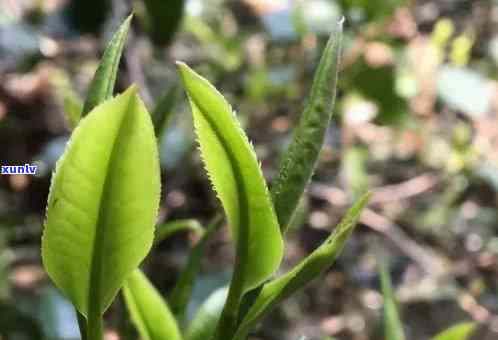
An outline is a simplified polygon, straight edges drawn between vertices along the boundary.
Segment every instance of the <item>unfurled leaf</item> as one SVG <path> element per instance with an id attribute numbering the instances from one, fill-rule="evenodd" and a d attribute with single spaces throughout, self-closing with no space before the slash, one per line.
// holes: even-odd
<path id="1" fill-rule="evenodd" d="M 232 233 L 237 245 L 237 264 L 235 271 L 242 283 L 242 291 L 247 291 L 257 286 L 275 272 L 281 261 L 283 254 L 283 242 L 276 217 L 264 179 L 253 148 L 240 126 L 231 107 L 217 90 L 206 80 L 197 74 L 185 64 L 178 63 L 181 76 L 190 101 L 202 157 L 211 181 L 225 210 Z"/>
<path id="2" fill-rule="evenodd" d="M 83 117 L 91 111 L 91 110 L 105 100 L 112 98 L 120 61 L 127 37 L 128 32 L 132 18 L 131 14 L 121 25 L 112 38 L 105 50 L 104 54 L 93 78 L 89 86 L 88 93 L 83 107 L 82 116 Z"/>
<path id="3" fill-rule="evenodd" d="M 476 324 L 472 322 L 465 322 L 453 326 L 442 332 L 433 338 L 432 340 L 469 340 L 476 327 Z"/>
<path id="4" fill-rule="evenodd" d="M 253 148 L 242 129 L 231 107 L 220 93 L 206 80 L 197 74 L 185 64 L 178 63 L 179 70 L 190 101 L 201 153 L 206 169 L 225 211 L 236 245 L 236 262 L 226 305 L 217 329 L 216 337 L 222 339 L 228 338 L 235 332 L 241 299 L 244 293 L 258 286 L 274 273 L 278 267 L 283 256 L 283 240 L 267 187 Z"/>
<path id="5" fill-rule="evenodd" d="M 381 269 L 381 282 L 384 301 L 384 326 L 385 336 L 386 340 L 404 340 L 405 338 L 402 322 L 401 322 L 392 286 L 390 275 L 388 270 L 384 265 Z"/>
<path id="6" fill-rule="evenodd" d="M 150 116 L 133 87 L 125 93 L 105 102 L 94 109 L 82 120 L 74 131 L 63 155 L 57 164 L 50 189 L 42 246 L 43 263 L 50 277 L 82 315 L 100 315 L 106 310 L 125 280 L 147 254 L 152 244 L 155 223 L 159 202 L 160 184 L 157 148 Z"/>
<path id="7" fill-rule="evenodd" d="M 272 188 L 272 195 L 275 208 L 282 231 L 286 230 L 302 194 L 312 175 L 332 116 L 335 98 L 338 69 L 341 50 L 342 28 L 342 21 L 337 24 L 337 29 L 331 36 L 324 51 L 320 62 L 315 74 L 310 96 L 294 133 L 292 141 L 282 159 L 278 175 Z"/>
<path id="8" fill-rule="evenodd" d="M 128 278 L 123 288 L 123 292 L 128 310 L 132 321 L 136 327 L 142 340 L 178 340 L 182 339 L 178 326 L 175 319 L 160 294 L 141 271 L 137 269 Z"/>
<path id="9" fill-rule="evenodd" d="M 228 291 L 228 287 L 223 287 L 213 292 L 200 307 L 187 329 L 185 339 L 188 340 L 209 340 L 213 336 L 227 297 Z"/>
<path id="10" fill-rule="evenodd" d="M 180 322 L 183 322 L 187 306 L 191 297 L 194 284 L 201 267 L 201 262 L 207 242 L 213 234 L 221 225 L 221 217 L 217 217 L 207 228 L 200 239 L 190 252 L 187 263 L 180 276 L 171 294 L 170 301 L 171 310 Z"/>
<path id="11" fill-rule="evenodd" d="M 305 259 L 288 273 L 265 284 L 255 302 L 241 322 L 235 335 L 233 340 L 244 340 L 252 327 L 279 302 L 304 286 L 333 264 L 340 253 L 353 230 L 361 213 L 362 210 L 369 200 L 370 194 L 364 194 L 349 210 L 338 226 L 324 243 Z"/>

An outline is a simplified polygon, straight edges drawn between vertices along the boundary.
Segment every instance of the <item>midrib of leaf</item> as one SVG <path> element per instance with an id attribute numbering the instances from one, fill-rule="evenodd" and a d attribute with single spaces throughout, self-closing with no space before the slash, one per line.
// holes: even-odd
<path id="1" fill-rule="evenodd" d="M 302 115 L 294 132 L 292 141 L 282 158 L 279 168 L 279 172 L 271 191 L 275 209 L 282 232 L 286 231 L 301 196 L 313 173 L 316 162 L 323 144 L 325 134 L 332 116 L 336 93 L 336 86 L 338 74 L 338 67 L 341 50 L 341 41 L 343 21 L 340 21 L 329 39 L 316 71 L 309 97 Z"/>
<path id="2" fill-rule="evenodd" d="M 114 161 L 118 155 L 116 151 L 118 145 L 121 139 L 123 132 L 123 126 L 127 119 L 133 109 L 133 104 L 136 99 L 135 94 L 129 96 L 125 114 L 122 115 L 117 134 L 114 140 L 108 162 L 107 170 L 103 184 L 103 189 L 99 201 L 99 208 L 94 237 L 92 244 L 92 252 L 90 282 L 88 296 L 88 313 L 87 317 L 88 323 L 88 328 L 87 330 L 89 339 L 97 340 L 102 338 L 101 302 L 102 256 L 102 246 L 106 244 L 106 235 L 103 224 L 108 206 L 110 184 L 109 186 L 110 173 L 112 173 L 113 165 L 116 164 Z M 136 88 L 131 91 L 136 92 Z"/>
<path id="3" fill-rule="evenodd" d="M 204 114 L 202 115 L 220 141 L 223 147 L 226 152 L 232 166 L 236 184 L 239 212 L 239 219 L 237 237 L 236 256 L 234 270 L 226 303 L 219 322 L 216 333 L 220 339 L 224 339 L 231 335 L 235 329 L 238 316 L 238 311 L 241 298 L 243 294 L 243 288 L 245 280 L 245 267 L 246 261 L 240 261 L 244 258 L 247 258 L 249 249 L 248 244 L 248 227 L 250 224 L 249 207 L 246 187 L 240 167 L 237 160 L 224 136 L 209 116 Z M 192 98 L 192 102 L 198 105 Z M 199 113 L 203 112 L 199 107 Z"/>

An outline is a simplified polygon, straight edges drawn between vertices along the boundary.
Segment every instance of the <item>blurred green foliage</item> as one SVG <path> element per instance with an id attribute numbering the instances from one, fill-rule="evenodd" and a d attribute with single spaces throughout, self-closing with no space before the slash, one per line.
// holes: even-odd
<path id="1" fill-rule="evenodd" d="M 395 289 L 410 296 L 400 300 L 408 339 L 427 339 L 451 323 L 480 316 L 483 308 L 490 313 L 479 339 L 495 339 L 490 322 L 498 313 L 496 259 L 498 255 L 497 220 L 498 166 L 498 135 L 496 128 L 498 64 L 497 1 L 380 1 L 348 0 L 262 1 L 189 0 L 179 7 L 180 2 L 160 1 L 148 6 L 145 1 L 37 1 L 25 0 L 0 2 L 0 163 L 40 162 L 39 177 L 18 178 L 0 177 L 0 230 L 6 231 L 0 255 L 0 295 L 9 306 L 22 295 L 35 302 L 42 282 L 20 290 L 16 270 L 37 261 L 28 255 L 37 247 L 49 177 L 81 109 L 81 99 L 92 76 L 107 33 L 132 8 L 136 14 L 129 45 L 119 66 L 118 91 L 135 82 L 145 84 L 151 98 L 148 109 L 165 114 L 154 119 L 165 119 L 170 126 L 159 141 L 163 174 L 167 175 L 161 211 L 167 221 L 195 217 L 205 226 L 216 206 L 200 170 L 184 97 L 169 102 L 167 90 L 179 81 L 173 71 L 173 60 L 185 59 L 210 80 L 232 101 L 261 161 L 267 180 L 275 178 L 279 155 L 292 138 L 291 130 L 304 106 L 304 99 L 332 22 L 342 15 L 346 17 L 344 47 L 336 110 L 302 212 L 297 216 L 303 227 L 289 229 L 289 263 L 297 262 L 296 255 L 311 251 L 325 236 L 325 230 L 335 223 L 346 202 L 368 185 L 379 190 L 380 196 L 374 194 L 372 211 L 384 220 L 366 219 L 335 270 L 327 274 L 326 279 L 283 306 L 254 336 L 287 339 L 314 338 L 310 330 L 348 340 L 356 337 L 383 340 L 374 331 L 382 322 L 373 292 L 378 275 L 372 254 L 379 248 L 395 257 L 391 270 Z M 186 250 L 195 237 L 184 232 L 158 245 L 146 267 L 152 275 L 151 279 L 163 292 L 171 292 L 174 286 L 164 273 L 179 275 L 181 266 L 187 261 Z M 226 282 L 227 273 L 212 263 L 227 256 L 222 235 L 209 244 L 201 269 L 203 296 Z M 430 255 L 431 262 L 443 263 L 444 275 L 427 274 L 408 245 L 396 243 L 399 230 Z M 386 224 L 374 224 L 380 221 L 395 227 L 380 235 Z M 222 277 L 212 288 L 209 278 Z M 113 315 L 108 322 L 113 326 L 118 324 Z M 191 319 L 193 309 L 189 307 L 186 318 Z M 74 122 L 67 124 L 63 112 Z M 196 296 L 196 305 L 205 299 Z M 430 177 L 434 182 L 418 181 Z M 417 315 L 428 316 L 422 322 Z"/>

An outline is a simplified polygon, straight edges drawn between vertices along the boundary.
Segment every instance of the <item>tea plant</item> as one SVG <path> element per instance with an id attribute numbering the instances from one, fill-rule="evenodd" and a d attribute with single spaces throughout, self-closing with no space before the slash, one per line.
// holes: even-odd
<path id="1" fill-rule="evenodd" d="M 286 274 L 276 276 L 284 251 L 284 235 L 314 169 L 333 110 L 342 32 L 342 21 L 327 44 L 317 70 L 309 98 L 288 149 L 283 156 L 279 173 L 270 194 L 254 150 L 230 105 L 211 84 L 183 63 L 178 62 L 178 71 L 190 103 L 201 155 L 207 172 L 224 210 L 234 243 L 236 255 L 232 278 L 228 287 L 214 293 L 199 310 L 190 323 L 185 322 L 185 311 L 200 264 L 204 246 L 209 237 L 220 225 L 220 218 L 216 218 L 205 230 L 191 220 L 169 223 L 156 227 L 156 237 L 164 238 L 181 229 L 191 229 L 201 235 L 168 301 L 164 300 L 144 274 L 137 268 L 152 247 L 160 194 L 160 173 L 155 133 L 160 134 L 167 118 L 162 115 L 171 111 L 173 94 L 169 93 L 151 116 L 133 86 L 118 96 L 112 98 L 119 63 L 132 17 L 123 23 L 110 42 L 91 84 L 82 111 L 70 114 L 75 128 L 53 175 L 42 242 L 42 259 L 47 272 L 56 285 L 76 308 L 82 339 L 101 340 L 103 336 L 103 315 L 121 289 L 131 318 L 142 339 L 188 339 L 245 339 L 253 327 L 277 304 L 315 278 L 332 264 L 343 248 L 369 198 L 366 193 L 352 206 L 343 219 L 324 243 Z"/>

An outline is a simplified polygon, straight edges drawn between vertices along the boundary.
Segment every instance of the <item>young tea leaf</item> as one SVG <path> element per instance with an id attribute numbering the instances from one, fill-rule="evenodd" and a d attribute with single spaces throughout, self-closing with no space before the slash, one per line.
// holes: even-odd
<path id="1" fill-rule="evenodd" d="M 102 59 L 90 84 L 86 100 L 83 107 L 82 116 L 83 117 L 91 111 L 91 110 L 105 100 L 112 98 L 120 61 L 125 44 L 130 25 L 132 18 L 131 14 L 121 25 L 112 38 L 105 50 Z"/>
<path id="2" fill-rule="evenodd" d="M 222 287 L 212 293 L 200 307 L 187 328 L 185 339 L 188 340 L 209 340 L 213 336 L 227 297 L 228 291 L 228 287 Z"/>
<path id="3" fill-rule="evenodd" d="M 370 198 L 370 194 L 365 194 L 350 208 L 340 223 L 326 241 L 310 255 L 288 273 L 265 284 L 262 289 L 256 300 L 241 322 L 233 339 L 234 340 L 244 340 L 252 327 L 279 302 L 287 297 L 302 287 L 315 278 L 326 269 L 332 265 L 340 253 L 353 230 L 360 216 L 362 210 Z"/>
<path id="4" fill-rule="evenodd" d="M 302 194 L 312 175 L 317 160 L 324 141 L 325 135 L 332 116 L 335 98 L 339 59 L 340 59 L 343 21 L 337 23 L 337 28 L 331 36 L 323 53 L 318 67 L 316 71 L 310 95 L 299 122 L 294 132 L 292 141 L 282 158 L 278 175 L 272 188 L 272 195 L 275 208 L 282 231 L 286 230 Z"/>
<path id="5" fill-rule="evenodd" d="M 64 154 L 58 162 L 52 179 L 42 244 L 42 259 L 49 276 L 75 306 L 79 312 L 88 318 L 102 315 L 125 280 L 147 254 L 152 244 L 155 222 L 159 204 L 160 183 L 158 154 L 150 115 L 132 87 L 123 94 L 105 102 L 94 109 L 83 119 L 73 133 Z"/>
<path id="6" fill-rule="evenodd" d="M 432 340 L 468 340 L 476 328 L 476 324 L 472 322 L 465 322 L 453 326 L 442 332 L 433 338 Z"/>
<path id="7" fill-rule="evenodd" d="M 142 340 L 181 340 L 182 338 L 177 324 L 167 305 L 159 293 L 141 271 L 137 269 L 131 274 L 123 288 L 123 292 L 128 310 L 132 321 L 135 325 L 139 333 Z"/>
<path id="8" fill-rule="evenodd" d="M 185 64 L 178 63 L 179 71 L 189 98 L 201 152 L 207 171 L 225 211 L 236 245 L 236 261 L 227 304 L 222 322 L 227 324 L 218 328 L 228 332 L 220 338 L 226 338 L 236 323 L 241 296 L 249 290 L 258 286 L 277 270 L 283 255 L 283 241 L 268 190 L 254 151 L 230 106 L 224 98 L 208 81 L 197 74 Z"/>
<path id="9" fill-rule="evenodd" d="M 206 80 L 197 74 L 183 63 L 179 63 L 179 70 L 190 101 L 202 157 L 211 181 L 224 207 L 233 236 L 238 244 L 243 244 L 243 253 L 238 254 L 239 260 L 238 267 L 245 268 L 241 274 L 244 278 L 244 292 L 257 286 L 276 271 L 283 256 L 283 242 L 267 188 L 253 148 L 249 142 L 230 106 L 219 92 Z"/>
<path id="10" fill-rule="evenodd" d="M 385 336 L 386 340 L 404 340 L 405 338 L 402 322 L 401 322 L 397 307 L 397 304 L 395 299 L 390 276 L 388 269 L 384 266 L 382 266 L 381 271 L 381 283 L 384 301 L 384 324 Z"/>

